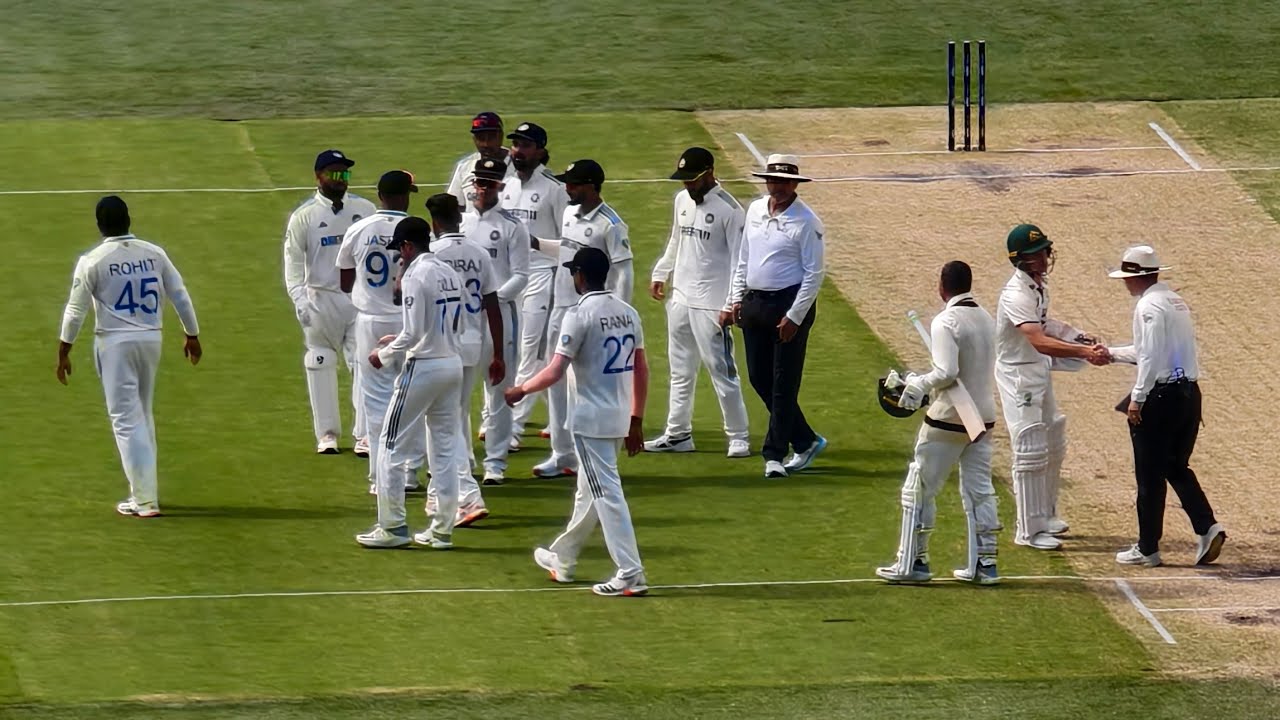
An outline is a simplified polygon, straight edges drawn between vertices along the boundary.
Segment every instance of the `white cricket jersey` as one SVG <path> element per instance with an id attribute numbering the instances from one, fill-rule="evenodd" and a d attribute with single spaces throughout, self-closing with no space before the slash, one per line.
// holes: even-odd
<path id="1" fill-rule="evenodd" d="M 996 360 L 1002 365 L 1028 365 L 1043 364 L 1048 372 L 1048 357 L 1038 352 L 1017 326 L 1033 322 L 1044 326 L 1048 319 L 1049 294 L 1047 284 L 1037 284 L 1030 275 L 1019 269 L 1012 276 L 1001 291 L 997 306 L 996 323 Z"/>
<path id="2" fill-rule="evenodd" d="M 411 359 L 445 358 L 459 356 L 458 331 L 461 326 L 460 312 L 465 292 L 462 278 L 453 268 L 437 259 L 430 253 L 424 253 L 414 258 L 401 278 L 403 330 L 392 342 L 377 352 L 385 365 L 391 357 L 401 356 Z"/>
<path id="3" fill-rule="evenodd" d="M 824 277 L 824 225 L 808 205 L 798 198 L 776 216 L 770 215 L 770 198 L 766 196 L 752 202 L 747 209 L 744 221 L 744 234 L 734 275 L 732 296 L 735 302 L 741 301 L 746 290 L 776 291 L 799 285 L 796 297 L 786 316 L 798 325 L 802 323 L 816 299 Z"/>
<path id="4" fill-rule="evenodd" d="M 529 235 L 522 223 L 502 208 L 500 204 L 486 211 L 464 215 L 460 229 L 469 242 L 484 250 L 490 258 L 497 287 L 496 292 L 500 302 L 514 302 L 518 300 L 528 282 L 531 249 Z"/>
<path id="5" fill-rule="evenodd" d="M 395 226 L 409 214 L 404 212 L 388 210 L 378 210 L 371 216 L 362 219 L 351 225 L 344 237 L 338 253 L 337 265 L 339 269 L 355 270 L 356 279 L 351 294 L 353 304 L 360 313 L 372 316 L 399 316 L 402 310 L 394 301 L 396 281 L 401 273 L 399 266 L 400 252 L 386 249 L 393 237 Z"/>
<path id="6" fill-rule="evenodd" d="M 539 165 L 525 182 L 516 174 L 508 177 L 501 195 L 502 207 L 523 223 L 530 236 L 553 240 L 561 238 L 561 224 L 569 199 L 563 184 L 543 165 Z M 534 251 L 530 256 L 530 270 L 546 270 L 556 268 L 556 259 L 545 253 Z"/>
<path id="7" fill-rule="evenodd" d="M 639 315 L 635 309 L 609 292 L 597 291 L 581 296 L 577 304 L 568 310 L 564 318 L 556 351 L 571 361 L 568 379 L 571 431 L 580 436 L 602 438 L 624 438 L 629 432 L 633 392 L 635 352 L 644 349 L 644 338 Z"/>
<path id="8" fill-rule="evenodd" d="M 957 379 L 961 381 L 972 398 L 984 423 L 995 422 L 995 407 L 993 388 L 995 355 L 994 346 L 995 324 L 990 314 L 978 304 L 971 293 L 965 293 L 949 299 L 945 309 L 932 319 L 930 327 L 932 343 L 932 369 L 920 378 L 925 391 L 931 399 L 927 414 L 930 418 L 955 425 L 962 425 L 963 421 L 955 407 L 941 391 L 954 385 Z"/>
<path id="9" fill-rule="evenodd" d="M 493 265 L 486 250 L 468 242 L 461 233 L 443 233 L 432 241 L 433 254 L 436 259 L 454 269 L 462 279 L 462 300 L 453 308 L 458 318 L 458 347 L 464 368 L 480 364 L 484 335 L 488 332 L 486 318 L 483 307 L 483 297 L 496 291 L 497 286 L 493 272 Z"/>
<path id="10" fill-rule="evenodd" d="M 744 221 L 744 209 L 730 193 L 717 183 L 706 195 L 701 204 L 696 204 L 685 189 L 675 195 L 672 226 L 665 252 L 655 266 L 651 277 L 654 282 L 666 282 L 671 278 L 671 298 L 690 307 L 708 310 L 727 310 L 732 307 L 731 288 L 733 274 L 738 257 Z"/>
<path id="11" fill-rule="evenodd" d="M 472 184 L 475 163 L 481 158 L 481 154 L 477 151 L 469 154 L 457 162 L 446 191 L 455 196 L 464 213 L 475 213 L 473 202 L 475 198 L 474 188 Z M 507 165 L 507 181 L 516 174 L 508 150 L 503 148 L 504 158 Z"/>
<path id="12" fill-rule="evenodd" d="M 369 201 L 350 193 L 343 197 L 341 210 L 332 209 L 334 204 L 317 190 L 313 196 L 298 206 L 291 215 L 287 224 L 284 239 L 284 268 L 285 282 L 290 298 L 296 303 L 304 296 L 307 287 L 340 293 L 337 256 L 343 237 L 352 224 L 375 213 L 377 208 Z"/>
<path id="13" fill-rule="evenodd" d="M 123 336 L 129 333 L 159 333 L 162 327 L 164 302 L 167 297 L 173 305 L 187 335 L 199 335 L 199 329 L 194 307 L 180 275 L 162 248 L 130 234 L 104 238 L 101 244 L 80 257 L 75 267 L 69 299 L 64 311 L 60 335 L 61 342 L 74 343 L 91 303 L 95 314 L 95 336 Z"/>
<path id="14" fill-rule="evenodd" d="M 1142 404 L 1156 385 L 1184 380 L 1197 381 L 1199 376 L 1197 349 L 1191 311 L 1185 300 L 1163 282 L 1157 282 L 1145 290 L 1135 306 L 1132 324 L 1133 345 L 1112 349 L 1113 356 L 1119 361 L 1136 363 L 1137 376 L 1131 392 L 1131 400 Z"/>
<path id="15" fill-rule="evenodd" d="M 593 247 L 602 250 L 614 265 L 623 262 L 630 262 L 633 256 L 629 241 L 627 225 L 609 205 L 602 201 L 597 207 L 583 215 L 578 214 L 580 206 L 567 206 L 563 216 L 559 254 L 560 265 L 571 261 L 579 249 Z M 567 307 L 576 305 L 579 299 L 570 272 L 556 272 L 554 291 L 554 307 Z M 625 303 L 630 299 L 631 287 L 623 287 L 619 298 Z M 611 268 L 610 279 L 615 277 Z"/>

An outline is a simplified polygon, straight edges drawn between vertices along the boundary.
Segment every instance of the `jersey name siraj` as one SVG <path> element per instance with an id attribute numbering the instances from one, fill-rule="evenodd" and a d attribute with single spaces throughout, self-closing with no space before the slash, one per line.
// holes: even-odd
<path id="1" fill-rule="evenodd" d="M 123 276 L 155 270 L 155 258 L 148 258 L 146 259 L 123 263 L 110 263 L 108 266 L 108 273 L 112 276 Z"/>
<path id="2" fill-rule="evenodd" d="M 599 319 L 601 330 L 605 332 L 617 329 L 634 329 L 634 319 L 626 315 L 600 317 Z"/>
<path id="3" fill-rule="evenodd" d="M 443 262 L 453 267 L 456 272 L 461 273 L 472 273 L 477 274 L 481 272 L 480 264 L 473 258 L 464 258 L 446 259 L 440 258 Z"/>

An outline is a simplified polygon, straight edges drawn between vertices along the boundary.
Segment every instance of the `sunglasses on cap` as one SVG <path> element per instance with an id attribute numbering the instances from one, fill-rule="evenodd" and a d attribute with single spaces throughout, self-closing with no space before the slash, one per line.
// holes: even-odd
<path id="1" fill-rule="evenodd" d="M 329 171 L 324 174 L 327 179 L 334 181 L 341 181 L 345 182 L 350 180 L 352 174 L 350 170 L 342 170 L 338 171 Z"/>

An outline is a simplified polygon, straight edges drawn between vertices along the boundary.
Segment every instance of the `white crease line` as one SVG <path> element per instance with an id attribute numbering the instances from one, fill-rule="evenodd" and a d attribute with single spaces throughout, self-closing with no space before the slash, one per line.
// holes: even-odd
<path id="1" fill-rule="evenodd" d="M 528 588 L 437 588 L 374 590 L 350 590 L 167 595 L 0 602 L 0 607 L 22 607 L 186 600 L 212 600 L 235 599 L 405 595 L 458 594 L 511 594 L 577 591 L 589 590 L 589 585 Z M 1136 576 L 1132 578 L 1092 577 L 1073 575 L 1004 575 L 1002 580 L 1035 582 L 1056 581 L 1093 582 L 1123 582 L 1127 580 L 1152 582 L 1179 581 L 1280 580 L 1280 576 L 1268 576 L 1245 578 L 1227 578 L 1211 575 L 1171 576 Z M 717 582 L 649 586 L 655 590 L 681 590 L 740 587 L 762 587 L 886 583 L 879 578 L 861 577 L 842 579 Z M 961 582 L 950 578 L 938 578 L 936 582 Z"/>
<path id="2" fill-rule="evenodd" d="M 987 154 L 1042 154 L 1065 153 L 1095 153 L 1164 150 L 1168 148 L 1164 145 L 1150 145 L 1148 146 L 1127 146 L 1076 148 L 1023 148 L 989 149 L 983 152 Z M 932 155 L 955 155 L 956 151 L 942 150 L 906 150 L 902 151 L 875 151 L 828 153 L 796 154 L 800 158 L 825 158 Z"/>
<path id="3" fill-rule="evenodd" d="M 1177 608 L 1149 608 L 1152 613 L 1215 613 L 1238 612 L 1272 612 L 1280 610 L 1280 606 L 1239 606 L 1235 607 L 1199 607 Z"/>
<path id="4" fill-rule="evenodd" d="M 1200 164 L 1158 124 L 1154 122 L 1150 122 L 1149 127 L 1154 130 L 1169 147 L 1176 153 L 1194 170 L 1201 170 Z"/>
<path id="5" fill-rule="evenodd" d="M 735 134 L 753 156 L 756 161 L 758 166 L 762 168 L 766 165 L 766 159 L 758 149 L 744 133 L 736 132 Z"/>
<path id="6" fill-rule="evenodd" d="M 1163 625 L 1139 598 L 1125 579 L 1116 579 L 1115 584 L 1139 612 L 1152 626 L 1167 644 L 1173 645 L 1177 644 L 1173 637 Z"/>

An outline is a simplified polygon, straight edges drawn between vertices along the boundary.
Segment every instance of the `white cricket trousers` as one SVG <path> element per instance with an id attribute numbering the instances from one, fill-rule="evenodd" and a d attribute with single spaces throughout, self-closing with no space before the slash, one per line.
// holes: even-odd
<path id="1" fill-rule="evenodd" d="M 95 339 L 95 363 L 103 386 L 107 411 L 125 474 L 129 483 L 131 497 L 137 505 L 158 507 L 157 472 L 157 444 L 155 434 L 153 407 L 155 378 L 161 355 L 160 332 L 145 331 L 136 333 L 112 333 Z"/>
<path id="2" fill-rule="evenodd" d="M 432 518 L 431 529 L 436 535 L 450 535 L 455 521 L 458 503 L 457 433 L 459 427 L 457 389 L 462 380 L 462 367 L 459 357 L 408 359 L 398 375 L 391 403 L 387 410 L 379 442 L 382 446 L 378 464 L 377 487 L 378 522 L 381 527 L 389 529 L 406 525 L 406 514 L 404 501 L 405 475 L 392 469 L 411 465 L 419 450 L 422 428 L 419 423 L 425 421 L 429 438 L 428 465 L 438 494 L 439 510 Z"/>
<path id="3" fill-rule="evenodd" d="M 995 376 L 1012 449 L 1012 481 L 1017 511 L 1016 542 L 1025 544 L 1034 535 L 1048 531 L 1050 519 L 1056 518 L 1061 466 L 1066 452 L 1065 417 L 1058 414 L 1047 357 L 1044 363 L 1015 365 L 997 364 Z"/>
<path id="4" fill-rule="evenodd" d="M 341 419 L 338 401 L 338 363 L 340 356 L 352 374 L 351 400 L 355 419 L 353 434 L 356 439 L 366 436 L 365 419 L 360 398 L 359 377 L 360 358 L 356 358 L 356 311 L 346 293 L 307 288 L 307 296 L 312 308 L 308 324 L 302 326 L 305 346 L 304 363 L 313 418 L 313 429 L 317 443 L 326 435 L 340 436 L 341 432 Z"/>
<path id="5" fill-rule="evenodd" d="M 720 327 L 718 311 L 694 308 L 673 299 L 667 305 L 670 382 L 669 410 L 666 432 L 667 437 L 685 437 L 691 434 L 695 392 L 700 364 L 706 366 L 717 396 L 723 420 L 723 428 L 729 439 L 749 440 L 748 419 L 734 355 L 732 329 Z"/>
<path id="6" fill-rule="evenodd" d="M 559 467 L 577 467 L 576 443 L 569 428 L 569 411 L 568 382 L 567 377 L 562 379 L 547 389 L 547 398 L 549 419 L 551 458 Z M 558 344 L 561 326 L 569 307 L 556 307 L 552 309 L 547 328 L 547 340 L 548 354 L 553 353 Z"/>
<path id="7" fill-rule="evenodd" d="M 601 527 L 606 547 L 616 567 L 618 577 L 628 578 L 643 572 L 633 526 L 618 470 L 617 455 L 622 439 L 585 437 L 574 433 L 573 440 L 579 460 L 577 483 L 573 513 L 565 530 L 549 547 L 569 569 L 574 567 L 582 547 L 593 532 L 598 520 Z"/>
<path id="8" fill-rule="evenodd" d="M 399 363 L 378 369 L 369 364 L 368 358 L 382 336 L 398 334 L 402 328 L 402 317 L 398 315 L 374 316 L 359 313 L 356 319 L 355 331 L 356 343 L 356 364 L 360 369 L 357 380 L 363 414 L 366 419 L 366 429 L 370 438 L 368 476 L 370 483 L 376 486 L 378 459 L 382 451 L 382 443 L 378 442 L 396 385 L 396 379 L 401 368 Z M 414 450 L 414 460 L 408 465 L 392 468 L 393 472 L 405 473 L 405 483 L 409 484 L 425 452 L 425 432 L 420 418 L 417 422 L 419 445 Z"/>
<path id="9" fill-rule="evenodd" d="M 471 432 L 471 397 L 476 383 L 487 376 L 488 362 L 474 366 L 462 366 L 461 380 L 455 388 L 453 401 L 459 406 L 457 436 L 455 447 L 455 463 L 457 470 L 457 505 L 461 507 L 483 503 L 483 496 L 471 469 L 474 453 L 470 438 Z M 428 485 L 428 507 L 435 505 L 439 502 L 437 479 L 433 468 L 431 479 Z M 431 439 L 427 438 L 427 448 L 429 454 L 434 447 Z M 427 433 L 432 432 L 429 423 Z M 490 351 L 486 357 L 493 357 Z"/>
<path id="10" fill-rule="evenodd" d="M 555 338 L 548 339 L 548 323 L 553 305 L 554 269 L 532 269 L 520 304 L 520 339 L 518 369 L 514 380 L 515 384 L 523 383 L 533 377 L 547 365 L 555 348 Z M 513 418 L 513 436 L 521 435 L 534 409 L 541 392 L 525 397 L 515 406 Z"/>
<path id="11" fill-rule="evenodd" d="M 484 386 L 485 414 L 484 428 L 486 432 L 484 470 L 505 473 L 508 463 L 510 441 L 514 433 L 514 410 L 505 403 L 504 391 L 514 385 L 518 367 L 521 363 L 522 342 L 520 310 L 512 303 L 501 303 L 500 308 L 504 324 L 503 333 L 504 348 L 503 357 L 506 373 L 501 383 L 494 385 L 489 382 L 487 369 L 492 356 L 491 341 L 486 329 L 478 382 Z M 469 430 L 467 435 L 468 441 L 471 436 Z"/>

